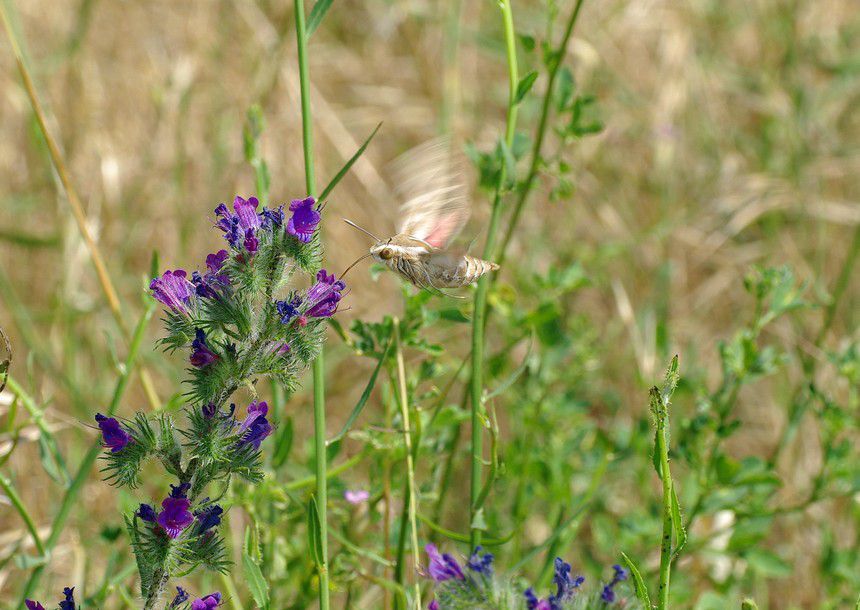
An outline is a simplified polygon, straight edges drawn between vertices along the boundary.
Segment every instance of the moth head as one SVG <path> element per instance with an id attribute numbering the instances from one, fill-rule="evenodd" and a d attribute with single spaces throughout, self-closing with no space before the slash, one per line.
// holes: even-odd
<path id="1" fill-rule="evenodd" d="M 370 248 L 370 253 L 377 262 L 384 262 L 389 260 L 395 256 L 395 249 L 387 242 L 379 242 Z"/>

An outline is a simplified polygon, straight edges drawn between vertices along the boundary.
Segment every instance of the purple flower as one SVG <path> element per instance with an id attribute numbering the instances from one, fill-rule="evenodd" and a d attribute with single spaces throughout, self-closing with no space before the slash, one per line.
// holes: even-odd
<path id="1" fill-rule="evenodd" d="M 230 213 L 226 205 L 222 203 L 215 208 L 216 221 L 215 226 L 224 232 L 224 236 L 228 243 L 234 248 L 238 248 L 240 236 L 245 232 L 240 232 L 238 216 Z"/>
<path id="2" fill-rule="evenodd" d="M 25 603 L 27 610 L 45 610 L 45 607 L 40 603 L 26 598 Z"/>
<path id="3" fill-rule="evenodd" d="M 259 247 L 259 241 L 255 235 L 254 229 L 247 229 L 245 233 L 245 238 L 243 243 L 245 250 L 251 254 L 257 253 Z"/>
<path id="4" fill-rule="evenodd" d="M 221 593 L 216 591 L 207 596 L 192 601 L 191 610 L 210 610 L 221 605 Z"/>
<path id="5" fill-rule="evenodd" d="M 344 493 L 344 497 L 347 502 L 353 505 L 358 505 L 363 503 L 367 501 L 370 497 L 370 493 L 366 490 L 357 489 L 359 490 L 346 490 Z"/>
<path id="6" fill-rule="evenodd" d="M 201 368 L 210 365 L 219 359 L 219 356 L 216 354 L 207 346 L 205 332 L 198 328 L 196 331 L 196 335 L 192 345 L 192 352 L 190 358 L 190 363 L 197 368 Z"/>
<path id="7" fill-rule="evenodd" d="M 152 279 L 149 287 L 156 299 L 174 311 L 186 314 L 189 314 L 188 305 L 191 297 L 194 293 L 195 289 L 193 284 L 187 278 L 187 273 L 181 269 L 173 271 L 167 270 L 161 277 Z"/>
<path id="8" fill-rule="evenodd" d="M 176 588 L 177 592 L 169 607 L 174 608 L 187 601 L 189 596 L 187 592 L 181 587 L 177 586 Z"/>
<path id="9" fill-rule="evenodd" d="M 492 564 L 494 559 L 494 555 L 490 553 L 485 553 L 481 554 L 482 548 L 481 546 L 477 546 L 467 562 L 468 568 L 474 572 L 486 575 L 492 575 Z"/>
<path id="10" fill-rule="evenodd" d="M 146 504 L 141 503 L 139 507 L 135 514 L 139 518 L 146 522 L 156 522 L 157 516 L 156 512 L 153 506 Z"/>
<path id="11" fill-rule="evenodd" d="M 306 296 L 307 301 L 310 305 L 304 316 L 317 318 L 326 317 L 331 317 L 337 310 L 338 304 L 342 297 L 341 292 L 345 289 L 345 285 L 343 281 L 336 280 L 334 274 L 328 275 L 325 269 L 321 269 L 317 274 L 317 283 L 309 289 Z"/>
<path id="12" fill-rule="evenodd" d="M 249 229 L 253 231 L 261 227 L 261 220 L 256 211 L 260 201 L 255 197 L 250 197 L 247 201 L 238 195 L 234 200 L 233 207 L 238 219 L 239 227 L 245 234 Z"/>
<path id="13" fill-rule="evenodd" d="M 132 440 L 130 435 L 122 428 L 117 419 L 105 416 L 100 413 L 96 413 L 95 418 L 102 433 L 104 446 L 110 448 L 112 453 L 120 452 Z"/>
<path id="14" fill-rule="evenodd" d="M 223 510 L 219 505 L 215 504 L 196 512 L 195 514 L 197 518 L 197 535 L 202 534 L 214 527 L 220 524 Z"/>
<path id="15" fill-rule="evenodd" d="M 59 602 L 59 610 L 75 610 L 76 606 L 74 598 L 74 587 L 67 587 L 63 589 L 63 593 L 65 597 L 64 601 Z"/>
<path id="16" fill-rule="evenodd" d="M 616 594 L 615 593 L 614 588 L 618 583 L 627 579 L 628 575 L 626 570 L 619 565 L 613 565 L 614 573 L 612 581 L 605 585 L 601 594 L 601 600 L 607 603 L 611 603 L 615 601 Z"/>
<path id="17" fill-rule="evenodd" d="M 438 601 L 434 599 L 433 601 L 432 599 L 428 606 L 428 610 L 439 610 L 439 606 Z"/>
<path id="18" fill-rule="evenodd" d="M 304 243 L 309 243 L 321 219 L 318 207 L 315 210 L 315 199 L 312 197 L 308 197 L 302 200 L 293 200 L 290 205 L 289 208 L 292 213 L 287 225 L 287 233 L 294 236 L 300 241 Z"/>
<path id="19" fill-rule="evenodd" d="M 554 564 L 555 571 L 553 581 L 556 585 L 557 589 L 556 594 L 549 597 L 550 608 L 553 610 L 560 608 L 560 602 L 571 598 L 584 581 L 584 577 L 579 576 L 574 579 L 571 578 L 571 565 L 563 561 L 560 557 L 556 557 Z"/>
<path id="20" fill-rule="evenodd" d="M 273 429 L 266 417 L 268 410 L 267 402 L 262 401 L 258 402 L 254 401 L 248 406 L 247 415 L 240 425 L 238 432 L 240 439 L 238 443 L 239 448 L 250 445 L 256 450 L 258 450 L 262 441 L 272 433 Z"/>
<path id="21" fill-rule="evenodd" d="M 289 300 L 283 300 L 275 301 L 276 308 L 282 324 L 288 324 L 293 319 L 300 315 L 299 307 L 302 305 L 302 298 L 296 293 L 294 292 L 290 294 Z"/>
<path id="22" fill-rule="evenodd" d="M 277 345 L 276 345 L 274 350 L 276 354 L 280 355 L 284 355 L 288 354 L 291 350 L 291 345 L 287 342 L 283 342 Z"/>
<path id="23" fill-rule="evenodd" d="M 453 557 L 448 554 L 441 555 L 434 544 L 426 544 L 425 549 L 428 555 L 429 561 L 428 571 L 432 579 L 437 582 L 442 582 L 453 579 L 458 580 L 464 580 L 465 576 L 457 561 Z"/>
<path id="24" fill-rule="evenodd" d="M 532 588 L 529 588 L 523 593 L 526 600 L 526 606 L 528 610 L 552 610 L 549 601 L 538 599 Z"/>
<path id="25" fill-rule="evenodd" d="M 162 501 L 162 510 L 157 517 L 157 522 L 171 538 L 176 538 L 194 521 L 194 517 L 189 510 L 190 502 L 186 497 L 175 497 L 172 495 Z"/>
<path id="26" fill-rule="evenodd" d="M 210 402 L 205 405 L 203 405 L 202 410 L 203 417 L 208 420 L 213 418 L 218 411 L 217 406 L 215 403 Z"/>
<path id="27" fill-rule="evenodd" d="M 277 227 L 281 227 L 283 224 L 285 216 L 283 206 L 279 206 L 278 208 L 271 210 L 264 207 L 261 212 L 261 228 L 266 229 L 273 230 Z"/>
<path id="28" fill-rule="evenodd" d="M 191 484 L 187 482 L 175 486 L 171 484 L 171 489 L 170 498 L 187 498 L 187 493 L 191 486 Z"/>
<path id="29" fill-rule="evenodd" d="M 194 286 L 198 296 L 204 298 L 213 298 L 219 295 L 217 289 L 230 285 L 230 279 L 228 274 L 220 272 L 224 264 L 229 257 L 228 251 L 222 249 L 215 253 L 209 254 L 206 259 L 207 273 L 203 276 L 197 271 L 193 272 L 191 281 Z"/>

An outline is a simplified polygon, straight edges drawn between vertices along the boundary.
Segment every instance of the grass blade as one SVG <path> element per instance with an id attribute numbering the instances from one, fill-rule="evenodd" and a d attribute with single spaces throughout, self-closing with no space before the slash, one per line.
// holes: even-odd
<path id="1" fill-rule="evenodd" d="M 317 28 L 332 4 L 334 0 L 317 0 L 308 16 L 306 27 L 306 37 L 309 38 Z"/>
<path id="2" fill-rule="evenodd" d="M 323 190 L 318 199 L 320 201 L 325 201 L 327 197 L 352 166 L 364 152 L 369 144 L 380 128 L 383 122 L 380 122 L 356 152 L 347 162 Z"/>
<path id="3" fill-rule="evenodd" d="M 328 441 L 329 445 L 342 439 L 349 431 L 355 421 L 363 410 L 371 394 L 382 366 L 386 360 L 391 347 L 392 341 L 389 342 L 383 354 L 379 360 L 363 392 L 342 429 L 338 434 Z"/>

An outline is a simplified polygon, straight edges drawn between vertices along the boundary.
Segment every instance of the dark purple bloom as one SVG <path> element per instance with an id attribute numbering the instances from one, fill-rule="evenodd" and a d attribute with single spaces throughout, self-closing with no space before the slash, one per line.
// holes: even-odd
<path id="1" fill-rule="evenodd" d="M 467 562 L 468 568 L 474 572 L 486 575 L 491 575 L 493 571 L 492 566 L 494 555 L 490 553 L 485 553 L 481 554 L 482 548 L 481 546 L 477 546 Z"/>
<path id="2" fill-rule="evenodd" d="M 63 589 L 63 593 L 65 597 L 64 601 L 59 602 L 59 610 L 75 610 L 76 606 L 74 598 L 74 587 L 67 587 Z"/>
<path id="3" fill-rule="evenodd" d="M 582 576 L 571 578 L 571 565 L 562 560 L 560 557 L 556 557 L 554 564 L 555 571 L 553 581 L 557 588 L 557 592 L 549 597 L 550 609 L 555 610 L 561 608 L 561 602 L 570 599 L 585 580 Z"/>
<path id="4" fill-rule="evenodd" d="M 217 406 L 215 403 L 210 402 L 205 405 L 203 405 L 202 409 L 202 413 L 205 419 L 212 419 L 218 411 Z"/>
<path id="5" fill-rule="evenodd" d="M 229 257 L 228 251 L 222 249 L 216 253 L 209 254 L 206 259 L 207 273 L 203 276 L 197 271 L 193 272 L 191 281 L 194 286 L 198 296 L 204 298 L 213 298 L 217 296 L 219 289 L 230 285 L 230 279 L 228 274 L 220 272 L 224 264 Z"/>
<path id="6" fill-rule="evenodd" d="M 171 484 L 171 489 L 170 498 L 187 498 L 187 493 L 191 486 L 191 484 L 187 482 L 175 486 Z"/>
<path id="7" fill-rule="evenodd" d="M 552 610 L 549 601 L 538 599 L 532 588 L 529 588 L 523 593 L 526 600 L 526 606 L 528 610 Z"/>
<path id="8" fill-rule="evenodd" d="M 132 440 L 130 435 L 122 428 L 117 419 L 105 416 L 100 413 L 96 413 L 95 419 L 102 433 L 104 446 L 110 448 L 112 453 L 120 452 Z"/>
<path id="9" fill-rule="evenodd" d="M 288 300 L 283 300 L 275 301 L 276 308 L 282 324 L 287 324 L 300 314 L 299 308 L 302 303 L 302 299 L 297 293 L 292 292 Z"/>
<path id="10" fill-rule="evenodd" d="M 216 591 L 209 595 L 202 598 L 196 599 L 191 603 L 191 610 L 210 610 L 221 605 L 221 593 Z"/>
<path id="11" fill-rule="evenodd" d="M 220 524 L 223 510 L 219 505 L 215 504 L 196 512 L 197 522 L 197 533 L 202 534 L 214 527 Z"/>
<path id="12" fill-rule="evenodd" d="M 176 588 L 177 592 L 169 607 L 172 608 L 176 607 L 188 600 L 189 595 L 182 587 L 178 586 Z"/>
<path id="13" fill-rule="evenodd" d="M 187 498 L 170 496 L 162 501 L 162 510 L 157 517 L 157 522 L 171 538 L 176 538 L 194 521 L 194 517 L 189 510 L 190 502 Z"/>
<path id="14" fill-rule="evenodd" d="M 254 229 L 247 229 L 245 233 L 245 238 L 243 243 L 245 250 L 251 254 L 257 253 L 259 247 L 259 241 L 255 235 Z"/>
<path id="15" fill-rule="evenodd" d="M 258 402 L 254 401 L 248 406 L 247 415 L 240 425 L 238 432 L 240 439 L 238 443 L 240 447 L 251 445 L 255 450 L 259 449 L 261 442 L 270 435 L 273 429 L 266 417 L 268 410 L 267 402 L 262 401 Z"/>
<path id="16" fill-rule="evenodd" d="M 279 206 L 278 208 L 271 210 L 264 207 L 261 212 L 261 228 L 266 229 L 273 230 L 277 227 L 281 227 L 283 224 L 285 216 L 283 206 Z"/>
<path id="17" fill-rule="evenodd" d="M 309 307 L 305 313 L 305 316 L 318 318 L 325 317 L 331 317 L 337 310 L 338 304 L 342 297 L 342 292 L 345 288 L 344 282 L 336 279 L 334 274 L 327 274 L 326 269 L 321 269 L 317 274 L 317 283 L 309 289 L 306 296 Z"/>
<path id="18" fill-rule="evenodd" d="M 274 352 L 279 355 L 284 355 L 288 354 L 291 350 L 291 345 L 287 342 L 283 342 L 276 346 Z"/>
<path id="19" fill-rule="evenodd" d="M 601 596 L 602 602 L 611 603 L 615 601 L 616 596 L 614 588 L 618 583 L 627 579 L 628 575 L 626 570 L 619 565 L 613 565 L 614 575 L 612 580 L 604 586 Z"/>
<path id="20" fill-rule="evenodd" d="M 441 555 L 434 544 L 426 544 L 425 549 L 428 555 L 429 561 L 428 571 L 432 579 L 437 582 L 443 582 L 447 580 L 464 580 L 465 576 L 457 561 L 453 557 L 448 554 Z"/>
<path id="21" fill-rule="evenodd" d="M 215 209 L 216 221 L 215 226 L 222 230 L 227 241 L 232 247 L 238 247 L 240 236 L 245 233 L 240 230 L 238 217 L 230 212 L 225 204 L 221 203 Z"/>
<path id="22" fill-rule="evenodd" d="M 156 522 L 157 516 L 156 512 L 153 506 L 146 504 L 141 503 L 135 515 L 144 521 L 153 523 Z"/>
<path id="23" fill-rule="evenodd" d="M 45 610 L 45 607 L 40 603 L 26 598 L 25 603 L 27 610 Z"/>
<path id="24" fill-rule="evenodd" d="M 196 335 L 192 345 L 192 352 L 190 358 L 190 363 L 194 366 L 200 368 L 210 365 L 219 359 L 219 356 L 212 351 L 207 344 L 204 330 L 197 328 Z"/>
<path id="25" fill-rule="evenodd" d="M 261 225 L 261 220 L 256 211 L 260 201 L 255 197 L 250 197 L 247 201 L 238 195 L 234 200 L 233 207 L 238 219 L 239 228 L 245 233 L 249 230 L 256 231 Z"/>
<path id="26" fill-rule="evenodd" d="M 293 200 L 290 205 L 289 208 L 292 213 L 287 225 L 287 232 L 295 237 L 304 243 L 309 243 L 321 219 L 318 208 L 315 208 L 315 199 L 312 197 L 308 197 L 302 200 Z"/>
<path id="27" fill-rule="evenodd" d="M 194 285 L 187 278 L 187 273 L 181 269 L 173 271 L 168 270 L 160 277 L 152 280 L 149 287 L 156 299 L 176 312 L 189 313 L 188 306 L 191 297 L 195 291 Z"/>

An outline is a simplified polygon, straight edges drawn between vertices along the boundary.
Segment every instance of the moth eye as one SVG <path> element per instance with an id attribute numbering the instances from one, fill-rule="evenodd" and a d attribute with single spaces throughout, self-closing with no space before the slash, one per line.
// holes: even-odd
<path id="1" fill-rule="evenodd" d="M 389 248 L 384 248 L 380 251 L 379 255 L 381 259 L 386 260 L 390 259 L 391 258 L 393 254 L 391 249 Z"/>

